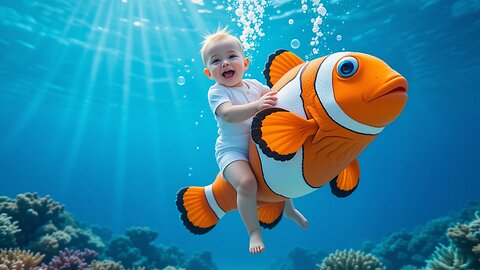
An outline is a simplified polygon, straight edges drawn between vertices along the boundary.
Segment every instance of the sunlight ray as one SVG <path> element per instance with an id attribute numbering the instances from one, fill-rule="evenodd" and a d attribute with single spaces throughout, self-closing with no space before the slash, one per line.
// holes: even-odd
<path id="1" fill-rule="evenodd" d="M 77 111 L 74 110 L 75 104 L 75 100 L 80 96 L 75 94 L 82 91 L 78 89 L 82 89 L 81 84 L 84 83 L 83 76 L 82 72 L 86 69 L 89 62 L 87 56 L 89 52 L 89 48 L 83 46 L 83 51 L 78 57 L 78 62 L 76 66 L 77 67 L 73 75 L 74 80 L 72 82 L 69 86 L 69 89 L 75 93 L 70 93 L 70 95 L 65 97 L 67 100 L 64 105 L 64 109 L 65 113 L 62 114 L 60 119 L 59 119 L 56 132 L 52 136 L 52 144 L 50 147 L 52 155 L 56 155 L 60 154 L 60 151 L 64 151 L 64 149 L 61 149 L 60 144 L 54 143 L 56 142 L 69 131 L 68 127 L 71 123 L 71 120 Z M 90 34 L 86 40 L 87 44 L 93 37 L 93 34 L 95 31 L 92 24 Z M 107 20 L 107 25 L 111 24 L 110 13 Z M 97 20 L 93 23 L 97 23 L 101 16 L 96 16 Z M 90 2 L 90 6 L 94 6 L 93 1 Z"/>
<path id="2" fill-rule="evenodd" d="M 144 66 L 143 66 L 146 78 L 153 78 L 154 76 L 153 72 L 152 71 L 152 65 L 151 63 L 152 59 L 150 49 L 149 33 L 147 33 L 146 29 L 142 25 L 141 29 L 142 43 L 142 47 L 144 55 Z M 149 101 L 155 101 L 155 95 L 153 91 L 153 87 L 152 83 L 148 80 L 146 81 L 147 93 L 147 97 Z M 138 2 L 139 6 L 139 15 L 141 19 L 145 18 L 145 8 L 142 2 Z"/>
<path id="3" fill-rule="evenodd" d="M 15 125 L 9 130 L 4 133 L 4 138 L 0 142 L 0 147 L 8 156 L 8 154 L 16 144 L 25 130 L 33 119 L 42 103 L 49 90 L 48 87 L 61 72 L 59 69 L 68 51 L 64 49 L 57 54 L 52 54 L 49 63 L 53 63 L 50 70 L 41 81 L 44 82 L 36 88 L 36 93 L 26 108 L 18 118 Z M 73 19 L 76 13 L 75 11 L 70 17 L 62 32 L 66 36 L 69 32 L 73 23 Z M 51 52 L 56 52 L 61 48 L 62 44 L 58 43 L 52 48 Z M 76 11 L 80 8 L 78 4 Z M 91 6 L 90 4 L 88 9 L 89 11 Z"/>
<path id="4" fill-rule="evenodd" d="M 157 113 L 158 108 L 157 107 L 157 96 L 156 96 L 153 82 L 150 80 L 146 80 L 147 95 L 148 113 L 150 121 L 154 125 L 150 125 L 151 133 L 154 134 L 155 138 L 161 138 L 161 132 L 159 128 L 161 121 Z M 145 74 L 148 79 L 154 78 L 156 74 L 153 74 L 152 64 L 153 58 L 150 49 L 152 48 L 149 37 L 149 33 L 142 26 L 142 46 L 145 60 L 144 65 Z M 160 149 L 160 144 L 158 139 L 154 139 L 152 143 L 152 148 L 153 150 L 151 154 L 153 157 L 155 166 L 153 168 L 153 174 L 155 178 L 160 178 L 160 167 L 162 166 L 161 157 L 157 150 Z M 139 13 L 141 18 L 144 18 L 146 11 L 143 2 L 139 2 Z M 157 188 L 157 184 L 160 181 L 153 180 L 154 185 L 152 188 L 155 190 L 162 190 Z"/>
<path id="5" fill-rule="evenodd" d="M 133 49 L 132 38 L 133 24 L 129 23 L 127 26 L 127 38 L 125 50 L 125 57 L 123 71 L 122 100 L 122 112 L 120 122 L 117 151 L 116 158 L 114 162 L 115 164 L 114 182 L 113 193 L 113 202 L 116 207 L 113 212 L 113 224 L 117 225 L 122 223 L 123 217 L 123 208 L 126 177 L 127 142 L 128 138 L 129 112 L 130 82 L 131 84 L 130 75 L 132 68 L 132 57 Z M 133 15 L 133 3 L 128 3 L 128 18 L 131 19 Z"/>
<path id="6" fill-rule="evenodd" d="M 87 124 L 89 120 L 91 102 L 91 98 L 95 89 L 95 82 L 103 52 L 98 49 L 104 46 L 108 34 L 104 32 L 102 34 L 93 58 L 93 62 L 88 77 L 83 102 L 83 106 L 81 106 L 78 112 L 80 114 L 77 125 L 75 127 L 73 137 L 70 145 L 68 154 L 63 171 L 62 177 L 63 181 L 61 183 L 60 192 L 67 192 L 71 182 L 74 170 Z M 105 7 L 105 2 L 101 2 L 100 6 L 97 10 L 94 22 L 91 26 L 97 25 L 103 14 L 103 11 Z M 109 11 L 107 18 L 107 23 L 111 22 L 112 12 L 112 6 L 113 2 L 110 2 Z M 82 91 L 82 89 L 77 89 L 73 88 L 71 90 Z M 70 110 L 71 113 L 74 110 Z"/>
<path id="7" fill-rule="evenodd" d="M 159 46 L 159 50 L 161 54 L 163 61 L 166 61 L 171 58 L 168 54 L 169 48 L 168 44 L 167 37 L 162 31 L 156 31 L 157 35 L 156 36 L 156 42 Z M 175 90 L 176 86 L 174 80 L 175 76 L 169 67 L 165 67 L 166 74 L 168 79 L 169 77 L 168 83 L 170 92 L 176 111 L 178 111 L 178 101 L 179 99 L 176 91 Z M 167 8 L 161 8 L 157 10 L 159 14 L 160 12 L 160 17 L 158 17 L 157 12 L 153 12 L 154 17 L 156 22 L 160 22 L 159 24 L 169 28 L 172 27 L 168 19 Z"/>

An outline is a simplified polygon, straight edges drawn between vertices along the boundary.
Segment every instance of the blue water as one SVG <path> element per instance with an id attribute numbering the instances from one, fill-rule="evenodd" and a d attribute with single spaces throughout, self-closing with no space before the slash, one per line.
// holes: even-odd
<path id="1" fill-rule="evenodd" d="M 40 196 L 50 195 L 83 222 L 112 228 L 116 233 L 123 233 L 129 226 L 148 226 L 159 232 L 158 243 L 178 246 L 187 252 L 210 250 L 219 269 L 263 269 L 298 245 L 313 250 L 331 251 L 343 248 L 359 248 L 364 241 L 378 241 L 391 232 L 413 228 L 429 220 L 463 208 L 469 200 L 480 200 L 480 179 L 478 172 L 480 145 L 480 88 L 477 81 L 480 70 L 480 4 L 476 1 L 461 0 L 381 1 L 323 1 L 328 12 L 321 27 L 326 34 L 318 46 L 319 56 L 342 50 L 365 52 L 379 57 L 407 78 L 409 85 L 409 100 L 400 117 L 385 129 L 360 156 L 361 182 L 356 192 L 346 199 L 336 199 L 326 188 L 294 201 L 309 220 L 309 229 L 304 231 L 285 219 L 274 230 L 263 232 L 268 251 L 257 257 L 247 253 L 248 237 L 237 212 L 227 214 L 213 231 L 203 236 L 192 235 L 182 226 L 174 201 L 177 190 L 187 185 L 208 185 L 218 171 L 214 156 L 216 125 L 207 103 L 207 91 L 212 82 L 204 76 L 199 50 L 203 35 L 227 24 L 239 36 L 243 30 L 231 21 L 235 14 L 227 9 L 229 2 L 213 1 L 159 0 L 50 1 L 0 0 L 0 194 L 12 197 L 23 192 L 39 192 Z M 261 72 L 269 54 L 279 48 L 287 48 L 304 58 L 313 58 L 312 49 L 308 44 L 313 36 L 311 21 L 315 14 L 301 12 L 300 0 L 275 1 L 265 9 L 262 28 L 266 36 L 258 38 L 255 50 L 247 52 L 252 59 L 249 76 L 264 82 Z M 290 47 L 291 39 L 299 39 L 300 45 L 296 50 Z M 176 82 L 181 75 L 185 80 L 184 84 Z"/>

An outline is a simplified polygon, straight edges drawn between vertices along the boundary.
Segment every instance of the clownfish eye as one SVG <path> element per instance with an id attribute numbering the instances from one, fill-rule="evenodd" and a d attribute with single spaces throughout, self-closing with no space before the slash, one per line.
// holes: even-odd
<path id="1" fill-rule="evenodd" d="M 344 78 L 348 78 L 354 75 L 358 69 L 358 62 L 356 58 L 352 57 L 346 57 L 342 59 L 341 59 L 337 65 L 337 71 L 340 76 Z"/>

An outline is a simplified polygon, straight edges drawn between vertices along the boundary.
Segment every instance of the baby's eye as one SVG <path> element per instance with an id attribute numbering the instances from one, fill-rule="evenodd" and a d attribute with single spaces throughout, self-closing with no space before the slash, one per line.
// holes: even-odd
<path id="1" fill-rule="evenodd" d="M 214 64 L 219 62 L 221 60 L 217 59 L 214 59 L 214 61 L 213 59 L 211 63 Z"/>
<path id="2" fill-rule="evenodd" d="M 229 58 L 232 59 L 237 57 L 237 55 L 230 55 Z"/>

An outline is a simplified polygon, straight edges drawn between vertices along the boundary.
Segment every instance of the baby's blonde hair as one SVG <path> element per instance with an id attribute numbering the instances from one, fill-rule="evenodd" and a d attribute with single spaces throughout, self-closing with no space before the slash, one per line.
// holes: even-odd
<path id="1" fill-rule="evenodd" d="M 204 38 L 201 49 L 200 51 L 203 63 L 205 64 L 205 54 L 207 49 L 212 43 L 227 39 L 230 39 L 234 41 L 244 55 L 244 50 L 242 45 L 239 39 L 236 37 L 230 34 L 230 29 L 229 31 L 228 26 L 226 26 L 222 29 L 218 28 L 216 32 L 207 34 Z"/>

